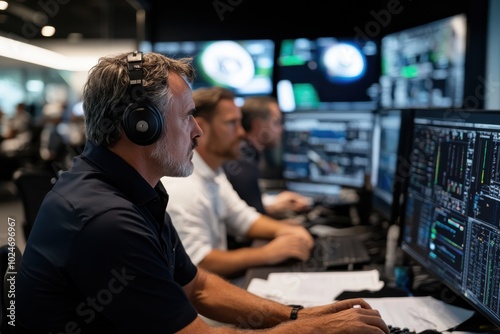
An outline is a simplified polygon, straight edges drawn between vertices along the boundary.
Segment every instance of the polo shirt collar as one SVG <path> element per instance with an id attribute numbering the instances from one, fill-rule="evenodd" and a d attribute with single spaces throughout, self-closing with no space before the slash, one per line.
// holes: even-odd
<path id="1" fill-rule="evenodd" d="M 82 159 L 86 160 L 101 169 L 112 184 L 119 189 L 134 203 L 141 205 L 155 199 L 160 195 L 167 196 L 166 192 L 160 181 L 154 189 L 150 185 L 136 170 L 120 157 L 103 146 L 94 143 L 88 140 L 85 145 L 82 155 Z"/>

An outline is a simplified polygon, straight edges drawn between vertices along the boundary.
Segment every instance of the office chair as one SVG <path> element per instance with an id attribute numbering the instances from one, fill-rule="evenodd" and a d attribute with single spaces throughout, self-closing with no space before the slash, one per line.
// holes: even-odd
<path id="1" fill-rule="evenodd" d="M 45 196 L 51 189 L 56 180 L 57 176 L 55 173 L 45 170 L 36 170 L 23 168 L 18 170 L 14 173 L 13 180 L 22 202 L 25 219 L 22 224 L 23 231 L 25 236 L 25 240 L 27 241 L 39 209 Z"/>
<path id="2" fill-rule="evenodd" d="M 13 334 L 15 327 L 8 325 L 10 318 L 7 317 L 10 311 L 8 309 L 12 298 L 9 295 L 10 286 L 13 276 L 15 281 L 15 275 L 17 274 L 22 256 L 20 249 L 16 246 L 11 247 L 7 244 L 0 246 L 0 273 L 3 278 L 3 284 L 0 285 L 0 334 Z"/>

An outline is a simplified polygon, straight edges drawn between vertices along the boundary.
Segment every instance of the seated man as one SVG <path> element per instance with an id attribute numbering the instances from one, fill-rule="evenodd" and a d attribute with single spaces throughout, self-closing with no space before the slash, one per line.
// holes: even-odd
<path id="1" fill-rule="evenodd" d="M 252 267 L 276 264 L 290 258 L 305 260 L 309 257 L 314 242 L 310 234 L 305 228 L 281 222 L 259 213 L 240 198 L 229 182 L 222 169 L 222 164 L 226 161 L 238 158 L 240 154 L 240 143 L 245 134 L 241 124 L 241 111 L 234 101 L 234 94 L 229 90 L 218 87 L 196 89 L 193 94 L 196 110 L 194 115 L 204 134 L 199 140 L 193 159 L 194 174 L 187 178 L 162 177 L 162 182 L 170 194 L 170 204 L 167 209 L 185 247 L 193 262 L 201 267 L 224 277 L 236 277 L 243 274 L 245 270 Z M 272 241 L 261 247 L 250 247 L 228 250 L 227 243 L 227 233 L 234 236 L 269 239 Z"/>
<path id="2" fill-rule="evenodd" d="M 283 191 L 272 197 L 270 201 L 263 201 L 263 195 L 258 183 L 260 178 L 259 165 L 263 151 L 277 147 L 282 139 L 283 130 L 282 115 L 277 100 L 270 96 L 256 96 L 246 98 L 241 110 L 242 114 L 242 125 L 246 133 L 245 137 L 242 142 L 240 159 L 232 160 L 223 164 L 224 170 L 229 180 L 241 198 L 245 200 L 249 205 L 254 207 L 261 213 L 273 216 L 281 214 L 286 211 L 297 212 L 303 211 L 310 207 L 310 203 L 307 198 L 291 191 Z"/>
<path id="3" fill-rule="evenodd" d="M 192 152 L 202 131 L 192 116 L 194 105 L 189 84 L 193 79 L 195 71 L 186 59 L 175 60 L 155 53 L 144 54 L 135 52 L 100 59 L 90 72 L 84 88 L 85 123 L 87 141 L 83 153 L 76 158 L 70 170 L 62 174 L 43 202 L 26 246 L 16 279 L 15 320 L 8 322 L 15 325 L 15 333 L 78 333 L 82 334 L 147 333 L 179 333 L 183 334 L 240 333 L 237 327 L 258 328 L 260 333 L 385 333 L 389 331 L 380 314 L 362 299 L 354 299 L 303 309 L 297 306 L 289 306 L 256 296 L 194 265 L 186 253 L 166 211 L 168 196 L 159 179 L 164 175 L 184 177 L 193 172 Z M 226 328 L 209 326 L 199 315 L 236 326 Z"/>

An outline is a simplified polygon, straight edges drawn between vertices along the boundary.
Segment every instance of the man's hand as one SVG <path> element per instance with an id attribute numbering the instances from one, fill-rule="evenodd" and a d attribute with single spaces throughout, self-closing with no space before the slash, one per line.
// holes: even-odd
<path id="1" fill-rule="evenodd" d="M 292 258 L 304 261 L 310 257 L 311 248 L 304 239 L 292 234 L 284 234 L 273 239 L 263 246 L 262 247 L 265 251 L 268 256 L 266 256 L 267 264 L 270 265 L 276 264 L 284 261 L 288 259 Z"/>
<path id="2" fill-rule="evenodd" d="M 310 199 L 294 192 L 288 191 L 284 191 L 274 196 L 272 204 L 266 205 L 266 209 L 269 213 L 274 214 L 287 211 L 300 212 L 304 211 L 310 208 L 312 204 Z"/>
<path id="3" fill-rule="evenodd" d="M 310 251 L 314 245 L 314 240 L 311 234 L 304 227 L 287 224 L 283 224 L 282 227 L 280 227 L 276 233 L 276 237 L 286 235 L 292 235 L 297 237 L 301 239 L 306 244 Z"/>
<path id="4" fill-rule="evenodd" d="M 372 309 L 367 302 L 360 298 L 355 298 L 336 302 L 331 304 L 324 305 L 307 308 L 300 310 L 298 315 L 298 319 L 315 321 L 312 319 L 323 319 L 327 327 L 336 333 L 389 333 L 389 329 L 381 317 L 379 311 Z"/>

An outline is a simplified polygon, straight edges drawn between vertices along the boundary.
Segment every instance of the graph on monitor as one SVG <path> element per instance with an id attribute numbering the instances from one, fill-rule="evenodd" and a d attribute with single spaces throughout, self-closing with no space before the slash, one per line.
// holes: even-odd
<path id="1" fill-rule="evenodd" d="M 410 173 L 406 198 L 403 228 L 402 249 L 455 292 L 460 295 L 496 325 L 500 326 L 500 129 L 500 112 L 486 111 L 416 110 L 415 114 L 410 161 Z"/>

